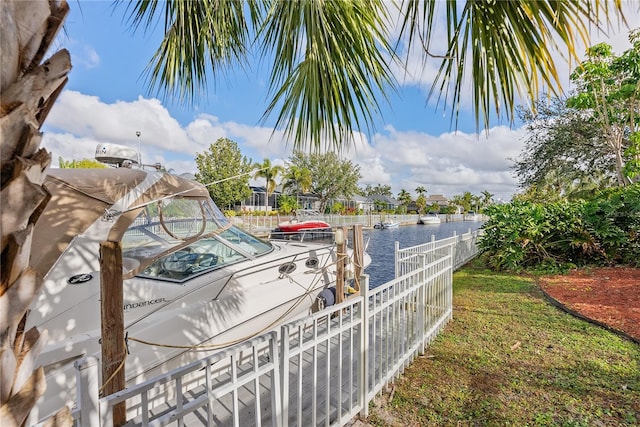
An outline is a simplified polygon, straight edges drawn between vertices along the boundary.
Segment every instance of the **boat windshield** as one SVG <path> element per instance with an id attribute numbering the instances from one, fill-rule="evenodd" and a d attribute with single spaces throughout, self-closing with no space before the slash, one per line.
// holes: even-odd
<path id="1" fill-rule="evenodd" d="M 122 239 L 123 251 L 123 264 L 126 270 L 133 271 L 142 277 L 181 282 L 212 269 L 271 251 L 271 245 L 231 225 L 228 220 L 209 199 L 174 198 L 161 200 L 148 205 L 143 209 L 124 234 Z"/>

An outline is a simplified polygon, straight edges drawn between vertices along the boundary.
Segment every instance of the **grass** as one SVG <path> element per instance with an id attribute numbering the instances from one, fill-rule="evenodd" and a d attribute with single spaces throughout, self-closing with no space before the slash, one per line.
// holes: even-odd
<path id="1" fill-rule="evenodd" d="M 444 425 L 495 426 L 509 425 L 522 426 L 627 426 L 640 425 L 640 346 L 598 327 L 577 319 L 555 308 L 544 299 L 533 278 L 485 270 L 478 260 L 454 274 L 454 319 L 440 335 L 397 381 L 387 403 L 380 407 L 372 407 L 368 422 L 376 426 L 440 426 Z"/>

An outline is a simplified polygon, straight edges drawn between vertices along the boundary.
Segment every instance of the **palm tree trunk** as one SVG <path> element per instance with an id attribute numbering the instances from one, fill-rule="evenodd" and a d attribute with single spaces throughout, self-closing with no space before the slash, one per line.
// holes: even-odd
<path id="1" fill-rule="evenodd" d="M 69 11 L 66 1 L 3 1 L 0 6 L 0 88 L 2 95 L 0 114 L 1 136 L 1 152 L 0 156 L 2 175 L 0 203 L 3 207 L 1 216 L 2 268 L 0 291 L 0 423 L 3 427 L 24 425 L 36 401 L 44 392 L 46 386 L 42 367 L 35 366 L 37 357 L 46 337 L 35 328 L 25 331 L 24 326 L 28 309 L 43 282 L 29 265 L 33 227 L 49 196 L 42 186 L 51 158 L 46 150 L 39 148 L 42 136 L 39 130 L 67 80 L 67 75 L 71 68 L 70 56 L 66 50 L 61 50 L 42 63 L 43 58 Z M 60 425 L 72 425 L 68 407 L 64 408 L 50 422 Z"/>

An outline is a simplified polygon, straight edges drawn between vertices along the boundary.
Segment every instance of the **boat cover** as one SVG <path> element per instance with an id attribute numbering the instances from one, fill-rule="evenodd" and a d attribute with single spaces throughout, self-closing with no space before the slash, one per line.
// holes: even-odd
<path id="1" fill-rule="evenodd" d="M 51 198 L 36 223 L 33 238 L 31 256 L 31 265 L 40 276 L 44 277 L 75 236 L 80 235 L 116 203 L 128 197 L 133 197 L 123 205 L 123 210 L 114 214 L 122 214 L 113 226 L 114 234 L 109 236 L 110 240 L 118 241 L 145 204 L 160 198 L 178 195 L 187 198 L 209 198 L 208 190 L 202 184 L 173 175 L 165 173 L 123 168 L 93 169 L 53 169 L 49 171 L 43 187 L 51 194 Z M 148 179 L 153 179 L 152 184 L 137 191 L 136 187 Z"/>

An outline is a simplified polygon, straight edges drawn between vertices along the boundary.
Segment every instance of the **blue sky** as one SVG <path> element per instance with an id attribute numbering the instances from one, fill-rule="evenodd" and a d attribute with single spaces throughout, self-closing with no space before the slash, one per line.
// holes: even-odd
<path id="1" fill-rule="evenodd" d="M 54 47 L 68 49 L 71 53 L 73 67 L 67 84 L 45 123 L 43 146 L 52 152 L 54 168 L 58 163 L 58 157 L 69 159 L 93 158 L 95 148 L 98 143 L 117 143 L 136 149 L 140 141 L 143 163 L 149 164 L 158 162 L 178 172 L 196 172 L 194 158 L 220 137 L 227 137 L 237 142 L 243 154 L 258 162 L 267 157 L 281 165 L 291 154 L 291 145 L 278 132 L 271 138 L 273 120 L 260 121 L 269 99 L 265 82 L 269 69 L 255 60 L 248 71 L 240 70 L 214 82 L 211 77 L 208 92 L 196 105 L 182 106 L 163 99 L 148 91 L 143 71 L 161 40 L 161 27 L 150 33 L 132 31 L 126 21 L 126 7 L 120 6 L 114 10 L 111 1 L 70 1 L 71 11 Z M 464 100 L 457 130 L 451 128 L 449 112 L 426 103 L 426 93 L 435 69 L 416 66 L 411 78 L 398 74 L 401 85 L 399 93 L 391 97 L 390 105 L 383 105 L 382 118 L 375 123 L 376 131 L 344 155 L 361 167 L 361 185 L 390 184 L 395 195 L 403 188 L 414 194 L 415 187 L 424 186 L 429 194 L 443 194 L 449 197 L 467 191 L 477 194 L 487 189 L 498 198 L 508 200 L 518 187 L 511 171 L 512 159 L 519 155 L 524 134 L 518 123 L 511 126 L 508 122 L 494 120 L 489 130 L 478 135 L 469 100 Z M 613 28 L 608 35 L 594 34 L 594 41 L 608 41 L 619 54 L 629 46 L 625 29 Z M 569 66 L 560 70 L 568 83 Z M 637 6 L 629 22 L 638 22 Z M 141 132 L 140 140 L 136 136 L 136 130 Z"/>

